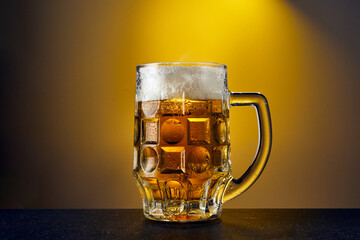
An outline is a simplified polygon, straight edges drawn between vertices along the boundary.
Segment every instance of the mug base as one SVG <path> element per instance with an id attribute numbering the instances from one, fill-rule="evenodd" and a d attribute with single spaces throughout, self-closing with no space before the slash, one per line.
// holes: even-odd
<path id="1" fill-rule="evenodd" d="M 149 209 L 150 210 L 145 209 L 144 212 L 145 217 L 151 220 L 169 222 L 195 222 L 212 220 L 218 218 L 221 214 L 221 207 L 218 205 L 211 205 L 207 204 L 203 207 L 197 202 L 172 201 L 171 203 L 159 202 L 154 203 L 153 208 Z"/>

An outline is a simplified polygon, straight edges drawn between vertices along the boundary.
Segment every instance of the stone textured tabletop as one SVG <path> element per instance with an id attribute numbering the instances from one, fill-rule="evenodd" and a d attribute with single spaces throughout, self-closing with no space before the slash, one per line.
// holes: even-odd
<path id="1" fill-rule="evenodd" d="M 156 222 L 145 219 L 140 209 L 108 209 L 104 210 L 0 210 L 0 240 L 35 239 L 154 239 L 169 239 L 173 240 L 182 239 L 360 239 L 360 209 L 224 209 L 221 218 L 209 222 L 189 223 L 172 223 Z"/>

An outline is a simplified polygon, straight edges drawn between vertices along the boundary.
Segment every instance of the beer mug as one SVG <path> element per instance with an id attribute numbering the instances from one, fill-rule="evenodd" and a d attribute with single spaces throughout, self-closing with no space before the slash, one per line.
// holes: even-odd
<path id="1" fill-rule="evenodd" d="M 134 141 L 134 157 L 133 174 L 142 198 L 144 214 L 149 219 L 162 221 L 183 222 L 209 220 L 220 216 L 223 203 L 239 195 L 245 191 L 255 182 L 262 172 L 269 156 L 271 145 L 271 123 L 269 109 L 266 98 L 259 93 L 249 93 L 229 92 L 227 85 L 227 67 L 222 64 L 212 63 L 170 62 L 145 64 L 137 66 Z M 259 128 L 259 144 L 255 159 L 245 173 L 239 178 L 234 178 L 231 174 L 229 109 L 233 106 L 254 106 L 257 112 Z"/>

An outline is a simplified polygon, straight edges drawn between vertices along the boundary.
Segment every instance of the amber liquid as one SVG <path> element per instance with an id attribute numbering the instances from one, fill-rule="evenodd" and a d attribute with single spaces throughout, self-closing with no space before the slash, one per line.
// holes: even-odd
<path id="1" fill-rule="evenodd" d="M 200 100 L 175 99 L 171 100 L 138 102 L 135 117 L 134 146 L 134 175 L 143 198 L 145 208 L 156 209 L 155 203 L 160 202 L 165 205 L 165 214 L 169 213 L 174 215 L 189 214 L 186 210 L 179 208 L 179 203 L 183 204 L 192 203 L 206 204 L 210 202 L 221 205 L 221 198 L 223 189 L 230 174 L 229 149 L 230 144 L 229 133 L 229 112 L 222 100 Z"/>

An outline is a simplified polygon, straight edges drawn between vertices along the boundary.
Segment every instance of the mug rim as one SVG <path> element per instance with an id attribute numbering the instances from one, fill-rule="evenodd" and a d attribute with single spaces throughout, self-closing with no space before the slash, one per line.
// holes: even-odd
<path id="1" fill-rule="evenodd" d="M 201 67 L 209 67 L 222 68 L 227 69 L 227 66 L 224 64 L 217 63 L 213 62 L 183 62 L 180 61 L 176 62 L 158 62 L 141 64 L 136 67 L 138 69 L 146 67 L 163 66 L 173 66 L 188 67 L 192 67 L 196 66 Z"/>

